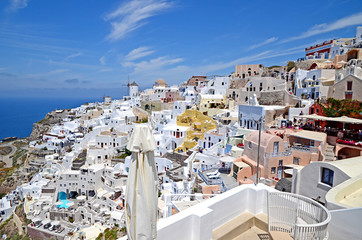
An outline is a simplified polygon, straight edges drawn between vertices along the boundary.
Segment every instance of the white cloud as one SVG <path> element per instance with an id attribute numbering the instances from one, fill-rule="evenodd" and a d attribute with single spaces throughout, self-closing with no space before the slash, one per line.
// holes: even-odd
<path id="1" fill-rule="evenodd" d="M 108 72 L 115 71 L 111 68 L 104 68 L 100 70 L 98 71 L 103 73 L 104 72 Z"/>
<path id="2" fill-rule="evenodd" d="M 126 57 L 125 56 L 126 61 L 132 61 L 137 59 L 142 58 L 151 54 L 155 51 L 149 49 L 151 48 L 148 47 L 140 47 L 138 48 L 137 48 L 128 53 Z"/>
<path id="3" fill-rule="evenodd" d="M 105 65 L 106 61 L 106 56 L 103 56 L 99 58 L 99 62 L 103 65 Z"/>
<path id="4" fill-rule="evenodd" d="M 72 54 L 71 54 L 67 56 L 64 60 L 66 61 L 76 57 L 78 57 L 84 55 L 80 52 Z"/>
<path id="5" fill-rule="evenodd" d="M 347 27 L 362 24 L 362 12 L 342 18 L 334 22 L 327 24 L 325 23 L 317 25 L 311 28 L 307 31 L 298 36 L 295 36 L 282 41 L 281 42 L 281 43 L 290 42 L 290 41 L 302 39 L 317 35 L 324 33 L 329 32 Z"/>
<path id="6" fill-rule="evenodd" d="M 108 40 L 113 41 L 121 39 L 125 37 L 128 33 L 137 29 L 146 24 L 145 20 L 160 13 L 160 12 L 169 8 L 174 4 L 165 0 L 158 1 L 154 0 L 132 0 L 122 4 L 114 11 L 106 15 L 105 18 L 106 21 L 111 21 L 112 28 L 111 32 L 107 37 Z"/>
<path id="7" fill-rule="evenodd" d="M 257 44 L 255 44 L 249 47 L 249 51 L 250 50 L 261 47 L 268 44 L 273 42 L 277 40 L 279 38 L 273 37 L 271 38 L 270 38 L 266 40 L 261 43 Z"/>
<path id="8" fill-rule="evenodd" d="M 27 7 L 29 0 L 10 0 L 10 3 L 7 9 L 8 10 L 16 12 L 17 10 Z"/>
<path id="9" fill-rule="evenodd" d="M 125 67 L 130 67 L 134 68 L 134 73 L 141 73 L 145 71 L 154 71 L 162 69 L 165 66 L 172 65 L 183 61 L 183 59 L 181 58 L 170 58 L 167 56 L 163 56 L 161 57 L 155 58 L 148 61 L 142 61 L 137 63 L 133 62 L 126 62 L 122 64 Z"/>

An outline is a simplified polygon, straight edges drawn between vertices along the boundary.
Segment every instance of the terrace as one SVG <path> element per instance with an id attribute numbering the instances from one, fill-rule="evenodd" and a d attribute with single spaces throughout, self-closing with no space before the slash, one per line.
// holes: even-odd
<path id="1" fill-rule="evenodd" d="M 172 233 L 173 240 L 178 240 L 185 239 L 185 235 L 190 239 L 258 239 L 294 239 L 317 240 L 328 239 L 327 227 L 330 220 L 330 214 L 326 208 L 311 199 L 294 194 L 279 192 L 271 188 L 261 184 L 257 185 L 246 184 L 235 188 L 206 200 L 198 204 L 167 218 L 160 219 L 158 223 L 158 240 L 168 239 Z"/>

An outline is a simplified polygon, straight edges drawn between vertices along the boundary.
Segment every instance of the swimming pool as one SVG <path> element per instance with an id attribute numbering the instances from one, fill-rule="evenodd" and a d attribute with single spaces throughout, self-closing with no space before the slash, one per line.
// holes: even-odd
<path id="1" fill-rule="evenodd" d="M 69 208 L 69 205 L 66 205 L 72 201 L 67 200 L 67 194 L 64 192 L 59 192 L 58 196 L 59 200 L 62 204 L 57 205 L 57 207 L 61 209 L 61 208 L 65 208 L 65 209 Z"/>
<path id="2" fill-rule="evenodd" d="M 67 204 L 71 202 L 71 201 L 64 199 L 62 199 L 59 201 L 63 203 L 56 206 L 61 209 L 62 208 L 66 208 L 66 209 L 70 207 L 67 205 Z"/>

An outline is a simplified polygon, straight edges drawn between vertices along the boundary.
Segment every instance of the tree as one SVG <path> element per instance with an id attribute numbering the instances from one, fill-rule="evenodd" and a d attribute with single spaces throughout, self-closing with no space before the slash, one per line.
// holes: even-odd
<path id="1" fill-rule="evenodd" d="M 329 98 L 326 104 L 318 104 L 322 107 L 324 114 L 328 117 L 338 117 L 345 116 L 362 119 L 361 111 L 362 113 L 362 102 L 360 102 L 356 100 L 344 99 L 340 100 L 331 98 Z"/>
<path id="2" fill-rule="evenodd" d="M 289 72 L 294 66 L 295 68 L 295 62 L 293 61 L 288 61 L 287 66 L 287 72 Z"/>

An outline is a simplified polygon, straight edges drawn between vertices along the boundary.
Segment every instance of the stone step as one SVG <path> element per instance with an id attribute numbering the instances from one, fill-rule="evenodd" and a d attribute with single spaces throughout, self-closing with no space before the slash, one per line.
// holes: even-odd
<path id="1" fill-rule="evenodd" d="M 274 240 L 291 240 L 293 239 L 290 235 L 289 233 L 278 231 L 271 231 L 270 234 L 271 239 Z"/>
<path id="2" fill-rule="evenodd" d="M 227 240 L 240 239 L 240 236 L 252 228 L 257 228 L 260 233 L 266 233 L 268 230 L 267 218 L 266 214 L 259 214 L 255 216 L 249 212 L 246 212 L 232 219 L 223 225 L 213 231 L 212 236 L 212 240 Z"/>

